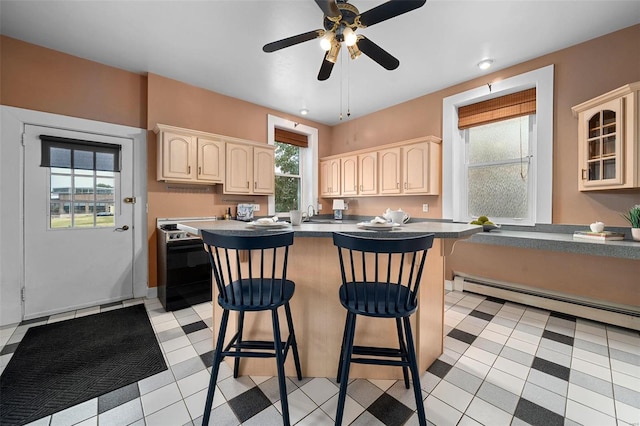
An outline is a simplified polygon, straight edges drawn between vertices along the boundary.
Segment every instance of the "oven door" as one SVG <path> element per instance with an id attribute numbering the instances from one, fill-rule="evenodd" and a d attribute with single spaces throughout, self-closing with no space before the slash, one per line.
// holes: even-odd
<path id="1" fill-rule="evenodd" d="M 166 286 L 164 290 L 166 299 L 165 310 L 175 310 L 212 300 L 211 273 L 210 261 L 200 238 L 168 241 L 166 245 Z"/>

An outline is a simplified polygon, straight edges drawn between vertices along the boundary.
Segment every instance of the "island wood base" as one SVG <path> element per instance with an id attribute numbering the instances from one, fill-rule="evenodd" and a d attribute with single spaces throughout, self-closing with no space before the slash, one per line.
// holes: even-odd
<path id="1" fill-rule="evenodd" d="M 289 253 L 288 278 L 296 282 L 296 290 L 291 302 L 292 314 L 301 362 L 303 377 L 326 377 L 335 379 L 346 314 L 338 299 L 338 291 L 341 281 L 337 250 L 331 238 L 305 237 L 296 237 Z M 444 281 L 444 255 L 453 240 L 435 239 L 433 246 L 428 253 L 420 290 L 419 310 L 412 316 L 412 329 L 415 340 L 419 371 L 424 372 L 443 351 Z M 358 316 L 355 345 L 369 345 L 398 346 L 395 320 L 362 317 Z M 244 339 L 272 339 L 270 312 L 249 313 L 245 314 Z M 402 379 L 402 368 L 373 365 L 351 364 L 350 378 Z M 275 358 L 243 358 L 240 364 L 240 375 L 276 376 Z M 213 342 L 217 339 L 222 311 L 218 304 L 214 284 L 213 307 L 214 311 Z M 236 314 L 231 313 L 227 333 L 227 340 L 235 334 Z M 289 354 L 286 364 L 286 376 L 295 376 L 293 357 Z M 286 339 L 288 332 L 284 315 L 284 309 L 280 309 L 281 336 Z M 226 358 L 226 362 L 232 367 L 234 358 Z"/>

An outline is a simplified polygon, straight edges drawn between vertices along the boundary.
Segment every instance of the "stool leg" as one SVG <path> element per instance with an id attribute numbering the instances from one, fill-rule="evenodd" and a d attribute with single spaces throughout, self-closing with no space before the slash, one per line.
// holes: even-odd
<path id="1" fill-rule="evenodd" d="M 237 336 L 236 344 L 240 345 L 242 342 L 243 331 L 244 319 L 244 312 L 240 310 L 238 318 Z M 238 378 L 239 371 L 240 357 L 235 357 L 234 362 L 234 366 L 233 377 Z M 242 350 L 238 347 L 237 352 L 239 352 Z"/>
<path id="2" fill-rule="evenodd" d="M 340 389 L 336 415 L 335 425 L 338 426 L 342 425 L 342 420 L 346 398 L 349 372 L 351 359 L 352 356 L 356 321 L 356 315 L 350 312 L 347 314 L 346 329 L 346 340 L 345 344 L 340 382 Z"/>
<path id="3" fill-rule="evenodd" d="M 405 344 L 405 340 L 403 334 L 402 326 L 402 322 L 400 318 L 396 318 L 397 331 L 398 335 L 400 353 L 407 354 L 407 349 Z M 403 375 L 406 389 L 409 389 L 409 383 L 408 370 L 407 366 L 403 366 Z M 403 356 L 401 361 L 408 362 L 408 358 L 405 356 Z"/>
<path id="4" fill-rule="evenodd" d="M 348 314 L 347 313 L 347 317 L 345 320 L 345 325 L 343 333 L 343 337 L 341 345 L 341 349 L 340 354 L 336 380 L 338 384 L 339 382 L 340 384 L 340 380 L 343 363 L 343 359 L 345 344 L 347 336 L 347 334 Z"/>
<path id="5" fill-rule="evenodd" d="M 293 323 L 292 316 L 289 303 L 288 302 L 284 305 L 289 331 L 289 337 L 291 340 L 291 347 L 293 351 L 294 362 L 296 370 L 298 380 L 302 380 L 301 366 L 299 356 Z"/>
<path id="6" fill-rule="evenodd" d="M 403 317 L 408 349 L 408 355 L 412 377 L 414 392 L 416 401 L 419 424 L 422 426 L 427 426 L 425 411 L 424 410 L 424 404 L 422 400 L 422 396 L 419 372 L 418 370 L 414 344 L 409 317 Z"/>
<path id="7" fill-rule="evenodd" d="M 287 391 L 286 386 L 286 380 L 284 368 L 284 359 L 282 347 L 281 334 L 280 336 L 279 322 L 277 309 L 272 309 L 272 321 L 274 337 L 274 345 L 277 367 L 278 378 L 282 412 L 284 426 L 290 426 Z"/>
<path id="8" fill-rule="evenodd" d="M 223 310 L 223 313 L 214 355 L 210 380 L 203 417 L 202 426 L 208 426 L 214 396 L 218 373 L 219 373 L 219 366 L 222 359 L 222 353 L 226 331 L 228 322 L 229 312 L 228 310 Z"/>

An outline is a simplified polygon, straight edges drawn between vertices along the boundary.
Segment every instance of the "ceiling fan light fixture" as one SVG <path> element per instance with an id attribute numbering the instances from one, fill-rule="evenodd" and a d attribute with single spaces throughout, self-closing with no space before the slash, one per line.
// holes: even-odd
<path id="1" fill-rule="evenodd" d="M 485 70 L 489 69 L 492 65 L 494 61 L 491 59 L 484 59 L 477 64 L 477 65 L 481 70 Z"/>
<path id="2" fill-rule="evenodd" d="M 353 29 L 349 27 L 346 27 L 343 31 L 343 35 L 345 43 L 348 47 L 354 46 L 357 41 L 357 36 Z"/>
<path id="3" fill-rule="evenodd" d="M 325 51 L 329 51 L 332 47 L 335 36 L 333 32 L 331 31 L 327 31 L 324 36 L 320 38 L 320 44 L 321 48 Z"/>
<path id="4" fill-rule="evenodd" d="M 352 45 L 347 45 L 348 51 L 350 55 L 350 58 L 353 60 L 357 59 L 361 54 L 361 52 L 356 43 Z"/>
<path id="5" fill-rule="evenodd" d="M 325 59 L 330 62 L 334 63 L 335 64 L 337 60 L 340 49 L 341 44 L 338 42 L 334 40 L 332 44 L 331 48 L 328 52 Z"/>

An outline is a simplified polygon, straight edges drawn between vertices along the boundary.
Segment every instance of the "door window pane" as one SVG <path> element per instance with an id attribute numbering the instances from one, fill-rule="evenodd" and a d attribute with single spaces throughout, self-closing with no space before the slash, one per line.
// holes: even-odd
<path id="1" fill-rule="evenodd" d="M 50 180 L 49 221 L 51 229 L 80 228 L 115 227 L 115 201 L 116 181 L 114 172 L 104 172 L 88 170 L 57 168 L 50 168 Z"/>

